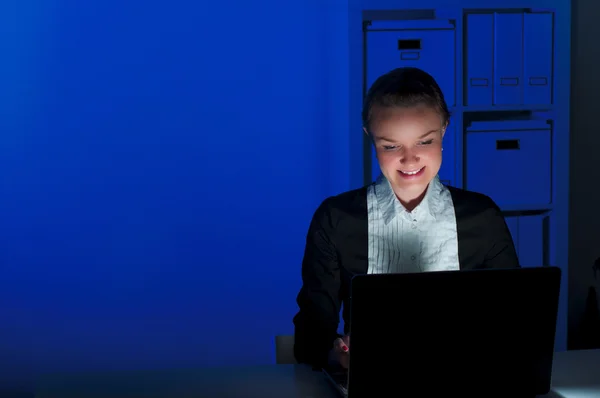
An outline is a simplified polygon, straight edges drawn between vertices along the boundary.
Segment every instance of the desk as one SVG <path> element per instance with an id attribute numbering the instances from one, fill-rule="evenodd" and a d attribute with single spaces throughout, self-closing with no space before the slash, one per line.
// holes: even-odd
<path id="1" fill-rule="evenodd" d="M 580 351 L 569 351 L 556 353 L 553 366 L 553 378 L 552 382 L 554 395 L 549 395 L 549 397 L 572 398 L 585 398 L 600 397 L 600 350 L 582 350 Z"/>
<path id="2" fill-rule="evenodd" d="M 59 376 L 50 378 L 39 387 L 36 398 L 109 398 L 113 397 L 126 398 L 259 398 L 338 398 L 336 392 L 327 382 L 320 372 L 315 372 L 303 365 L 274 365 L 270 366 L 213 368 L 190 370 L 138 371 L 101 373 Z M 600 349 L 589 351 L 571 351 L 556 354 L 553 377 L 553 392 L 545 398 L 584 398 L 600 397 Z"/>

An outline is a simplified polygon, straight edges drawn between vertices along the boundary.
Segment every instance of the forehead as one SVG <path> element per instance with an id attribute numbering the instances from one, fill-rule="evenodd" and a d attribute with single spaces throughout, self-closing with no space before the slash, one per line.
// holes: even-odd
<path id="1" fill-rule="evenodd" d="M 433 130 L 439 130 L 442 126 L 442 120 L 439 114 L 435 109 L 425 106 L 417 106 L 408 108 L 400 107 L 374 109 L 371 126 L 371 133 L 375 138 L 383 135 L 388 136 L 394 135 L 396 139 L 402 136 L 409 137 L 415 135 L 419 136 Z"/>

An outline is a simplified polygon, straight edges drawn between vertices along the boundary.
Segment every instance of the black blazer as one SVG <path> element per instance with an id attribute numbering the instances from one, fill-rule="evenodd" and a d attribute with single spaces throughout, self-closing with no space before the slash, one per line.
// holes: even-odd
<path id="1" fill-rule="evenodd" d="M 299 311 L 294 318 L 295 330 L 294 354 L 298 362 L 320 367 L 326 365 L 328 353 L 338 335 L 339 315 L 343 303 L 343 316 L 345 323 L 345 333 L 348 333 L 350 308 L 349 302 L 351 278 L 355 275 L 368 273 L 368 235 L 367 188 L 363 187 L 326 199 L 315 212 L 308 233 L 302 267 L 303 285 L 297 297 Z M 457 226 L 459 263 L 461 270 L 485 268 L 511 268 L 520 267 L 512 238 L 500 209 L 488 196 L 448 186 L 454 204 Z"/>

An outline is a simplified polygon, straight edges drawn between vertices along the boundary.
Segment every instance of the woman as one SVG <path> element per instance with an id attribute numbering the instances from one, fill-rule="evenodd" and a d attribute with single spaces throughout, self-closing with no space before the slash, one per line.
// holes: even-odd
<path id="1" fill-rule="evenodd" d="M 326 199 L 315 212 L 308 232 L 302 268 L 303 285 L 297 299 L 299 311 L 295 318 L 295 356 L 299 362 L 321 367 L 332 361 L 347 367 L 350 337 L 338 335 L 339 315 L 342 304 L 346 335 L 349 330 L 349 290 L 351 278 L 357 274 L 419 272 L 484 268 L 513 268 L 519 266 L 512 238 L 499 208 L 488 196 L 442 185 L 437 176 L 442 160 L 442 142 L 449 119 L 449 112 L 440 88 L 432 76 L 417 68 L 398 68 L 380 77 L 370 89 L 365 100 L 363 115 L 364 132 L 372 139 L 382 174 L 373 184 Z"/>

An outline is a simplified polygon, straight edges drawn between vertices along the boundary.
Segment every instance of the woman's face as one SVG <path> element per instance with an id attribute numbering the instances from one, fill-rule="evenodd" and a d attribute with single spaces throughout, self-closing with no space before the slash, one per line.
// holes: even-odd
<path id="1" fill-rule="evenodd" d="M 401 201 L 406 202 L 415 200 L 423 195 L 429 183 L 437 174 L 440 168 L 442 160 L 442 139 L 446 129 L 439 114 L 435 109 L 425 106 L 416 106 L 408 108 L 391 108 L 375 109 L 370 133 L 372 137 L 381 171 L 391 184 L 394 191 Z"/>

